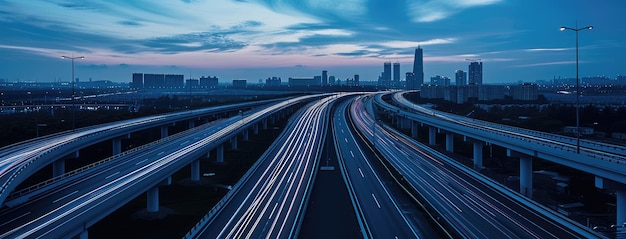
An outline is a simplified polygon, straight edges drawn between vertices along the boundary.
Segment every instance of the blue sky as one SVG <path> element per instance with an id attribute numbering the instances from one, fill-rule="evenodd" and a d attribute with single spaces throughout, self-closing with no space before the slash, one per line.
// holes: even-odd
<path id="1" fill-rule="evenodd" d="M 69 81 L 71 77 L 71 62 L 60 55 L 86 56 L 86 60 L 75 60 L 75 75 L 83 81 L 90 79 L 129 82 L 133 72 L 182 74 L 186 77 L 218 76 L 223 83 L 236 79 L 247 79 L 249 83 L 272 76 L 283 77 L 320 75 L 323 69 L 343 80 L 358 73 L 362 80 L 376 80 L 386 61 L 401 62 L 401 72 L 412 71 L 413 51 L 419 44 L 424 50 L 425 81 L 436 74 L 453 78 L 457 68 L 467 71 L 468 59 L 479 59 L 484 62 L 484 83 L 528 82 L 556 77 L 575 77 L 575 31 L 558 31 L 561 25 L 571 27 L 593 25 L 594 29 L 579 32 L 580 76 L 603 75 L 613 78 L 619 74 L 626 75 L 626 26 L 623 19 L 626 1 L 618 0 L 343 0 L 174 0 L 167 1 L 133 0 L 98 1 L 94 0 L 0 0 L 0 53 L 1 57 L 0 78 L 12 81 Z"/>

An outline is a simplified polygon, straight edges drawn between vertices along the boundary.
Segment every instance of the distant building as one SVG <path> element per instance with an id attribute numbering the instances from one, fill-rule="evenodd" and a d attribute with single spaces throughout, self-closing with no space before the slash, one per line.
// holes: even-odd
<path id="1" fill-rule="evenodd" d="M 144 88 L 149 89 L 164 89 L 165 87 L 165 75 L 163 74 L 144 74 Z"/>
<path id="2" fill-rule="evenodd" d="M 247 85 L 247 80 L 233 80 L 232 83 L 233 87 L 238 88 L 245 88 Z"/>
<path id="3" fill-rule="evenodd" d="M 329 82 L 331 85 L 335 85 L 337 83 L 335 82 L 336 80 L 335 76 L 329 76 Z"/>
<path id="4" fill-rule="evenodd" d="M 415 78 L 415 74 L 412 72 L 406 72 L 405 79 L 406 77 L 406 89 L 409 90 L 414 90 L 418 89 L 418 87 L 417 82 Z"/>
<path id="5" fill-rule="evenodd" d="M 266 81 L 265 85 L 268 86 L 281 86 L 281 78 L 277 77 L 273 77 L 269 78 L 269 76 L 266 80 Z"/>
<path id="6" fill-rule="evenodd" d="M 467 73 L 460 69 L 455 72 L 455 85 L 458 86 L 462 86 L 467 85 Z"/>
<path id="7" fill-rule="evenodd" d="M 420 97 L 422 97 L 426 99 L 444 99 L 445 95 L 445 91 L 446 87 L 442 86 L 432 85 L 422 85 L 420 91 Z"/>
<path id="8" fill-rule="evenodd" d="M 144 87 L 143 73 L 133 73 L 132 75 L 132 79 L 131 88 L 136 89 L 143 89 Z"/>
<path id="9" fill-rule="evenodd" d="M 431 77 L 430 85 L 444 86 L 449 86 L 450 84 L 451 79 L 447 77 L 438 75 Z"/>
<path id="10" fill-rule="evenodd" d="M 359 86 L 360 82 L 359 84 L 360 78 L 359 80 L 360 76 L 357 74 L 355 74 L 354 77 L 354 86 Z"/>
<path id="11" fill-rule="evenodd" d="M 199 86 L 199 80 L 197 79 L 187 79 L 186 82 L 185 88 L 188 89 L 194 89 L 199 88 L 200 84 Z"/>
<path id="12" fill-rule="evenodd" d="M 475 61 L 470 63 L 469 68 L 468 75 L 469 81 L 469 85 L 482 85 L 483 83 L 483 64 L 484 63 Z"/>
<path id="13" fill-rule="evenodd" d="M 424 76 L 423 55 L 423 49 L 421 49 L 419 45 L 418 47 L 415 51 L 414 60 L 413 70 L 414 78 L 416 82 L 409 84 L 407 81 L 407 85 L 415 86 L 418 90 L 424 83 Z"/>
<path id="14" fill-rule="evenodd" d="M 312 86 L 317 85 L 315 81 L 315 77 L 290 77 L 288 80 L 288 85 L 291 86 Z"/>
<path id="15" fill-rule="evenodd" d="M 478 98 L 478 100 L 482 100 L 487 101 L 491 100 L 504 99 L 505 93 L 505 86 L 501 85 L 479 85 L 478 88 L 479 93 Z"/>
<path id="16" fill-rule="evenodd" d="M 525 83 L 521 85 L 511 86 L 511 97 L 515 100 L 524 100 L 528 101 L 537 100 L 538 98 L 538 94 L 539 88 L 537 84 Z"/>
<path id="17" fill-rule="evenodd" d="M 214 76 L 213 77 L 209 77 L 202 76 L 199 80 L 199 84 L 201 88 L 217 88 L 219 84 L 219 80 L 218 78 Z"/>
<path id="18" fill-rule="evenodd" d="M 390 87 L 391 85 L 391 81 L 392 69 L 391 62 L 384 62 L 382 75 L 380 79 L 379 77 L 379 85 L 385 87 Z"/>
<path id="19" fill-rule="evenodd" d="M 398 87 L 400 86 L 400 64 L 399 62 L 395 62 L 394 64 L 393 62 L 393 81 L 391 84 L 392 86 L 397 88 Z"/>
<path id="20" fill-rule="evenodd" d="M 318 86 L 321 85 L 322 81 L 322 76 L 314 76 L 314 85 Z"/>
<path id="21" fill-rule="evenodd" d="M 164 74 L 165 86 L 165 87 L 171 89 L 180 88 L 184 88 L 184 75 L 178 74 L 166 74 L 165 76 Z"/>
<path id="22" fill-rule="evenodd" d="M 325 70 L 323 70 L 322 73 L 321 81 L 321 85 L 328 85 L 328 74 L 326 73 L 329 73 Z"/>

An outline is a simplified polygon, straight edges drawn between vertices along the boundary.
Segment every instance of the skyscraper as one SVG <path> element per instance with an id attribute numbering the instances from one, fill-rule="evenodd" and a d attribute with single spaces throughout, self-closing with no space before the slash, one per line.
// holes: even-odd
<path id="1" fill-rule="evenodd" d="M 424 82 L 424 78 L 423 59 L 423 50 L 422 50 L 419 45 L 418 47 L 415 51 L 414 60 L 413 70 L 415 82 L 414 84 L 409 84 L 416 86 L 416 89 L 419 89 Z M 408 83 L 407 81 L 407 85 L 409 85 Z"/>
<path id="2" fill-rule="evenodd" d="M 328 84 L 328 77 L 327 72 L 328 71 L 324 70 L 322 72 L 322 80 L 321 78 L 322 82 L 321 83 L 323 86 Z"/>
<path id="3" fill-rule="evenodd" d="M 385 62 L 384 65 L 384 70 L 382 76 L 382 86 L 387 87 L 389 87 L 391 82 L 391 62 Z"/>
<path id="4" fill-rule="evenodd" d="M 467 85 L 467 79 L 466 72 L 463 71 L 459 69 L 455 73 L 455 83 L 458 87 L 459 86 Z"/>
<path id="5" fill-rule="evenodd" d="M 400 63 L 398 62 L 394 62 L 393 65 L 393 79 L 392 86 L 397 87 L 400 85 Z"/>
<path id="6" fill-rule="evenodd" d="M 481 62 L 474 61 L 470 63 L 469 68 L 468 75 L 469 85 L 482 85 L 483 81 L 483 66 L 482 62 Z"/>

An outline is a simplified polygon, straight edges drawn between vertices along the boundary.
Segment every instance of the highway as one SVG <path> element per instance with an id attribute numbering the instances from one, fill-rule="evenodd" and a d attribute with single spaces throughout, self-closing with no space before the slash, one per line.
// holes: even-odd
<path id="1" fill-rule="evenodd" d="M 291 117 L 284 131 L 266 152 L 239 182 L 210 213 L 189 232 L 184 238 L 296 238 L 299 232 L 299 226 L 306 210 L 307 199 L 312 188 L 328 125 L 330 108 L 337 97 L 330 96 L 311 103 L 304 107 Z"/>
<path id="2" fill-rule="evenodd" d="M 267 100 L 263 101 L 241 103 L 173 113 L 144 117 L 92 126 L 45 136 L 22 142 L 0 148 L 0 205 L 3 205 L 5 200 L 15 187 L 40 169 L 50 164 L 55 160 L 59 159 L 90 145 L 141 130 L 162 125 L 170 124 L 179 121 L 217 113 L 262 106 L 280 100 Z"/>
<path id="3" fill-rule="evenodd" d="M 477 173 L 452 159 L 436 151 L 373 119 L 368 112 L 367 105 L 371 103 L 372 98 L 366 98 L 352 104 L 351 111 L 355 125 L 365 134 L 370 141 L 400 174 L 403 180 L 412 187 L 416 195 L 421 198 L 439 217 L 439 222 L 447 226 L 449 232 L 457 238 L 602 238 L 597 233 L 570 220 L 521 196 L 515 197 L 509 196 L 516 193 L 494 182 L 490 179 Z M 554 221 L 552 217 L 559 217 L 562 221 Z"/>
<path id="4" fill-rule="evenodd" d="M 245 128 L 257 123 L 263 118 L 298 102 L 311 100 L 314 96 L 307 96 L 258 108 L 242 116 L 238 115 L 227 119 L 194 128 L 153 143 L 104 163 L 56 182 L 30 195 L 29 200 L 12 208 L 4 208 L 0 213 L 0 238 L 66 238 L 76 236 L 101 219 L 137 196 L 167 180 L 169 176 L 203 155 L 209 150 L 237 135 Z"/>
<path id="5" fill-rule="evenodd" d="M 334 142 L 340 169 L 357 215 L 363 238 L 429 238 L 425 235 L 432 236 L 413 229 L 425 226 L 412 224 L 396 202 L 393 196 L 389 191 L 370 162 L 372 160 L 379 160 L 366 148 L 362 148 L 361 138 L 355 135 L 350 125 L 348 106 L 355 98 L 351 96 L 350 100 L 345 100 L 338 105 L 332 118 Z"/>
<path id="6" fill-rule="evenodd" d="M 499 131 L 506 134 L 519 135 L 524 135 L 534 139 L 539 138 L 558 142 L 557 146 L 562 146 L 569 151 L 576 151 L 577 138 L 571 137 L 532 130 L 484 121 L 431 109 L 412 103 L 403 96 L 409 91 L 400 91 L 392 94 L 392 100 L 400 107 L 427 115 L 433 116 L 443 120 L 450 121 L 473 127 L 481 127 L 487 130 Z M 599 158 L 614 159 L 626 164 L 626 147 L 620 145 L 608 144 L 596 141 L 580 139 L 581 153 L 587 154 L 592 157 Z"/>

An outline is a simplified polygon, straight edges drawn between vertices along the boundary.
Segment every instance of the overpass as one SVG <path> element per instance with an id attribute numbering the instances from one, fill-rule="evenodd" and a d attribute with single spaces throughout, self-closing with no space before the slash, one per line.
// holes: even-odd
<path id="1" fill-rule="evenodd" d="M 236 148 L 238 135 L 243 135 L 244 141 L 250 128 L 256 131 L 259 126 L 266 127 L 267 121 L 275 115 L 279 117 L 284 116 L 283 112 L 300 103 L 319 97 L 315 95 L 302 97 L 261 107 L 242 115 L 237 115 L 225 120 L 200 126 L 166 138 L 129 152 L 121 154 L 78 173 L 68 175 L 62 180 L 53 183 L 38 192 L 26 202 L 14 205 L 18 208 L 8 211 L 18 216 L 2 215 L 2 218 L 13 218 L 0 225 L 2 238 L 39 237 L 62 238 L 77 236 L 84 238 L 88 238 L 88 228 L 138 195 L 147 192 L 148 199 L 147 206 L 149 211 L 158 211 L 158 186 L 171 183 L 171 175 L 185 166 L 192 165 L 192 180 L 199 180 L 199 163 L 198 159 L 214 148 L 219 151 L 227 141 Z M 35 204 L 31 200 L 39 200 Z"/>
<path id="2" fill-rule="evenodd" d="M 363 98 L 353 104 L 350 112 L 357 126 L 364 136 L 387 160 L 397 181 L 407 187 L 407 193 L 415 196 L 417 202 L 422 204 L 426 212 L 433 215 L 434 220 L 453 238 L 602 238 L 597 233 L 505 187 L 449 157 L 423 144 L 376 119 L 374 109 L 370 108 L 371 98 Z"/>
<path id="3" fill-rule="evenodd" d="M 402 96 L 406 91 L 377 94 L 374 101 L 375 105 L 387 114 L 400 128 L 411 129 L 412 136 L 416 137 L 419 126 L 423 125 L 428 128 L 429 144 L 434 146 L 437 132 L 446 133 L 446 151 L 454 152 L 453 138 L 454 134 L 462 135 L 465 140 L 473 143 L 473 153 L 474 169 L 482 169 L 482 145 L 486 143 L 497 145 L 506 148 L 509 156 L 520 158 L 520 190 L 522 194 L 532 198 L 532 158 L 536 157 L 592 174 L 596 176 L 595 185 L 600 188 L 616 190 L 617 194 L 617 216 L 616 221 L 619 226 L 626 221 L 626 158 L 626 148 L 621 146 L 607 144 L 585 140 L 581 140 L 580 153 L 577 152 L 576 139 L 558 135 L 534 131 L 477 120 L 430 109 L 411 103 Z M 383 95 L 390 95 L 397 106 L 383 100 Z"/>
<path id="4" fill-rule="evenodd" d="M 45 136 L 18 143 L 0 148 L 0 205 L 4 205 L 4 201 L 15 188 L 26 179 L 39 170 L 48 165 L 52 164 L 53 172 L 53 177 L 62 176 L 65 172 L 65 159 L 69 157 L 78 157 L 80 149 L 108 140 L 112 140 L 112 150 L 114 155 L 121 153 L 121 140 L 129 138 L 131 133 L 155 127 L 160 127 L 161 137 L 164 138 L 168 136 L 168 128 L 179 122 L 184 122 L 192 129 L 195 125 L 196 121 L 207 122 L 211 116 L 222 114 L 230 115 L 239 114 L 239 111 L 261 106 L 286 99 L 267 100 L 241 103 L 173 113 L 150 116 L 92 126 Z"/>

